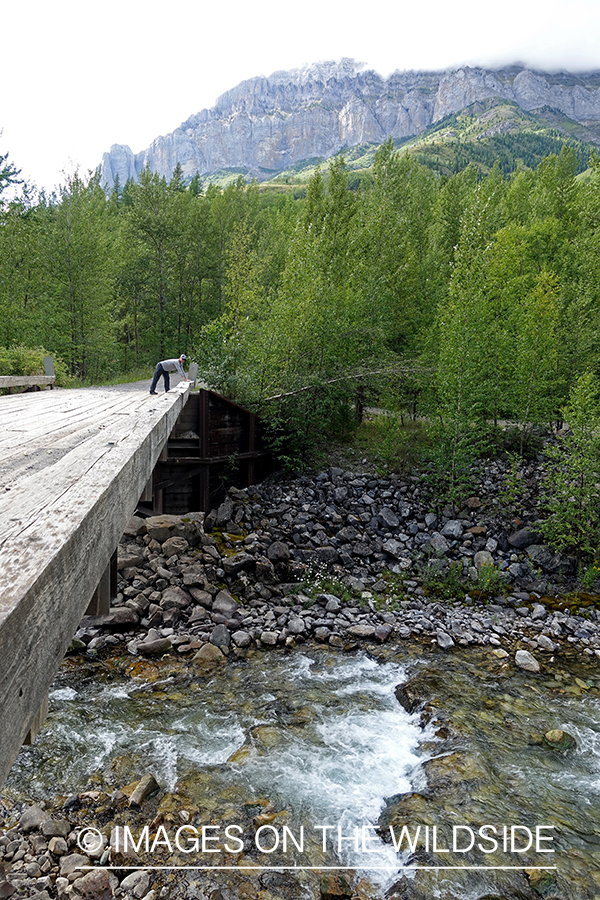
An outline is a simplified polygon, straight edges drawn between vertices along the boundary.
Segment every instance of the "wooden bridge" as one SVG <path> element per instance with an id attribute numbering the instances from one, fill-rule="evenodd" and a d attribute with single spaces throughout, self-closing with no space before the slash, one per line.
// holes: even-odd
<path id="1" fill-rule="evenodd" d="M 189 396 L 189 384 L 183 382 L 170 392 L 152 398 L 147 391 L 83 390 L 45 392 L 0 397 L 0 785 L 4 780 L 22 744 L 43 714 L 47 693 L 80 620 L 103 578 L 125 527 Z"/>
<path id="2" fill-rule="evenodd" d="M 208 390 L 191 393 L 189 383 L 182 382 L 169 392 L 150 397 L 146 386 L 135 391 L 116 388 L 49 391 L 0 397 L 0 786 L 23 743 L 34 737 L 45 717 L 48 691 L 84 612 L 108 612 L 111 591 L 116 587 L 116 547 L 135 508 L 151 513 L 207 510 L 217 502 L 226 484 L 245 486 L 264 477 L 271 461 L 262 444 L 260 421 L 250 412 Z"/>

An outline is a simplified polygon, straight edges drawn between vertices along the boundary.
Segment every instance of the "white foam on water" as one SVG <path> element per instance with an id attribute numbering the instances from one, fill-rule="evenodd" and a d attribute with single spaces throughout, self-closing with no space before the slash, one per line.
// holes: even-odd
<path id="1" fill-rule="evenodd" d="M 72 688 L 67 687 L 55 690 L 49 693 L 48 698 L 51 701 L 67 701 L 72 700 L 79 696 L 78 691 Z"/>

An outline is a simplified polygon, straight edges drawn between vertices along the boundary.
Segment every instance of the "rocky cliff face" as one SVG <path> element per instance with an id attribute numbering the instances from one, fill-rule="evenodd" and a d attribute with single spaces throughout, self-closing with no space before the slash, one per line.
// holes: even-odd
<path id="1" fill-rule="evenodd" d="M 583 125 L 600 121 L 600 73 L 572 75 L 566 73 L 548 74 L 515 67 L 498 70 L 465 67 L 447 72 L 395 72 L 386 79 L 346 59 L 249 79 L 221 96 L 214 107 L 192 116 L 171 134 L 158 137 L 146 150 L 134 155 L 127 145 L 115 145 L 102 157 L 102 184 L 111 188 L 118 173 L 122 185 L 146 166 L 169 178 L 179 161 L 186 176 L 202 175 L 226 168 L 243 169 L 261 181 L 303 159 L 331 156 L 346 146 L 416 135 L 446 116 L 457 112 L 476 101 L 494 97 L 513 101 L 529 112 L 544 106 L 554 108 Z"/>

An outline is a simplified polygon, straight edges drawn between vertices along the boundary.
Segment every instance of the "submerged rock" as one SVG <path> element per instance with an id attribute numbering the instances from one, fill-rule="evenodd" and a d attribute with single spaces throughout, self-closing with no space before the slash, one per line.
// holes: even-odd
<path id="1" fill-rule="evenodd" d="M 577 748 L 576 740 L 568 733 L 560 729 L 552 729 L 544 734 L 544 745 L 551 749 L 562 751 L 565 751 Z"/>

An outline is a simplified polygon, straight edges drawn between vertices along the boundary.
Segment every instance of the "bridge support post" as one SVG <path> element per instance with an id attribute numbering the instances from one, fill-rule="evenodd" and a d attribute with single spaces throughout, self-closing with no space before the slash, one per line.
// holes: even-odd
<path id="1" fill-rule="evenodd" d="M 29 730 L 23 742 L 25 746 L 32 744 L 35 740 L 46 719 L 48 712 L 48 696 L 47 694 L 32 722 Z"/>
<path id="2" fill-rule="evenodd" d="M 117 592 L 117 551 L 115 550 L 108 565 L 103 573 L 99 583 L 94 592 L 86 610 L 86 615 L 106 615 L 110 613 L 110 605 L 111 599 L 115 597 Z"/>

